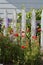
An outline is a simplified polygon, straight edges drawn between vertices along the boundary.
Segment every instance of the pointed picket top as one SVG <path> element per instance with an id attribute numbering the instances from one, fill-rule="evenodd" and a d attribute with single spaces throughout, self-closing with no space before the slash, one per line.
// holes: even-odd
<path id="1" fill-rule="evenodd" d="M 35 9 L 33 9 L 32 13 L 36 14 L 35 13 Z"/>
<path id="2" fill-rule="evenodd" d="M 32 13 L 32 17 L 36 18 L 33 16 L 37 15 L 35 13 L 35 9 L 33 9 Z"/>
<path id="3" fill-rule="evenodd" d="M 33 9 L 32 14 L 32 20 L 36 18 L 35 15 L 36 15 L 35 10 L 36 9 Z"/>

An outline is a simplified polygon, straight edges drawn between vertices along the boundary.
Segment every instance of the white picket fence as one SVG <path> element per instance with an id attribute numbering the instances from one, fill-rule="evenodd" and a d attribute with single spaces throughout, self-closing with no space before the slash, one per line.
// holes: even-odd
<path id="1" fill-rule="evenodd" d="M 35 15 L 35 11 L 34 8 L 32 12 L 31 23 L 31 37 L 36 35 L 36 19 Z M 21 26 L 21 30 L 24 31 L 26 30 L 26 14 L 25 9 L 22 9 L 21 11 L 22 15 Z M 12 26 L 15 34 L 16 30 L 16 26 L 17 20 L 17 15 L 16 8 L 13 12 L 13 23 L 12 21 L 13 26 Z M 4 23 L 2 24 L 4 24 L 6 28 L 4 29 L 3 33 L 5 36 L 7 32 L 6 31 L 8 27 L 7 14 L 7 10 L 4 10 Z M 42 9 L 41 20 L 41 38 L 40 41 L 41 39 L 40 45 L 41 43 L 41 50 L 43 50 L 43 11 Z"/>

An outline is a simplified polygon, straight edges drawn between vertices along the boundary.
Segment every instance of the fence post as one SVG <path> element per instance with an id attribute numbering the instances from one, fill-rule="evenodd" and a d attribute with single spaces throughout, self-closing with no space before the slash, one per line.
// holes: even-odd
<path id="1" fill-rule="evenodd" d="M 4 24 L 3 22 L 4 26 L 4 30 L 3 33 L 5 37 L 7 33 L 8 24 L 7 15 L 7 10 L 5 8 L 4 13 Z"/>
<path id="2" fill-rule="evenodd" d="M 26 34 L 25 36 L 26 30 L 26 14 L 25 9 L 22 9 L 22 15 L 21 26 L 21 44 L 24 45 L 27 43 L 23 44 L 25 41 Z"/>
<path id="3" fill-rule="evenodd" d="M 41 20 L 41 51 L 43 51 L 43 11 L 42 9 Z"/>
<path id="4" fill-rule="evenodd" d="M 13 29 L 15 34 L 17 30 L 16 26 L 17 22 L 17 14 L 16 9 L 14 9 L 13 14 Z"/>
<path id="5" fill-rule="evenodd" d="M 31 23 L 31 42 L 32 40 L 32 36 L 36 36 L 36 19 L 35 15 L 35 11 L 34 8 L 32 12 Z"/>

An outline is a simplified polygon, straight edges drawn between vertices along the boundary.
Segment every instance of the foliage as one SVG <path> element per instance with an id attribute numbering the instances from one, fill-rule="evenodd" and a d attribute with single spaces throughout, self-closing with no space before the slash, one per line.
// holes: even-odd
<path id="1" fill-rule="evenodd" d="M 32 45 L 30 42 L 28 45 L 28 47 L 27 47 L 23 45 L 24 46 L 17 44 L 15 43 L 17 42 L 11 42 L 11 39 L 10 41 L 9 37 L 6 36 L 6 37 L 1 34 L 0 35 L 0 62 L 7 63 L 12 63 L 16 65 L 31 65 L 32 62 L 32 64 L 33 65 L 34 62 L 35 64 L 34 65 L 37 63 L 40 63 L 38 61 L 40 60 L 37 60 L 41 57 L 40 56 L 39 52 L 40 53 L 39 45 L 36 46 L 36 42 L 34 41 L 37 39 L 33 39 Z M 29 39 L 28 38 L 28 40 L 29 40 Z M 21 42 L 20 43 L 21 45 Z M 37 43 L 38 43 L 38 42 L 37 41 Z"/>
<path id="2" fill-rule="evenodd" d="M 43 10 L 39 9 L 37 10 L 36 11 L 36 20 L 41 20 L 41 15 L 42 11 Z"/>
<path id="3" fill-rule="evenodd" d="M 42 9 L 37 9 L 36 11 L 35 9 L 36 16 L 36 20 L 41 20 L 41 17 Z M 31 14 L 32 15 L 31 11 L 27 12 L 26 13 L 26 19 L 28 22 L 31 18 Z M 18 15 L 18 21 L 22 20 L 21 19 L 22 14 L 20 12 Z"/>

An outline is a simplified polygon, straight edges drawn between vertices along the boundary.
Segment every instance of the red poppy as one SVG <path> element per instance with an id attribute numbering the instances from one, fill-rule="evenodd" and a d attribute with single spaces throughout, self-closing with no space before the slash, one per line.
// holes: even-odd
<path id="1" fill-rule="evenodd" d="M 19 36 L 17 32 L 16 34 L 12 35 L 18 37 Z"/>
<path id="2" fill-rule="evenodd" d="M 23 49 L 25 49 L 27 47 L 23 45 L 23 46 L 20 47 Z"/>
<path id="3" fill-rule="evenodd" d="M 33 39 L 37 39 L 37 36 L 32 36 Z"/>

